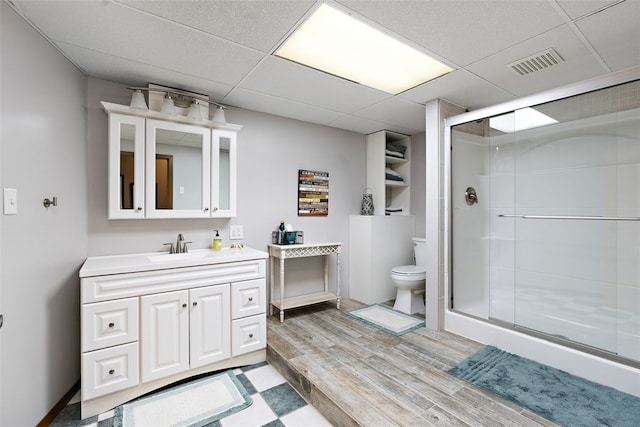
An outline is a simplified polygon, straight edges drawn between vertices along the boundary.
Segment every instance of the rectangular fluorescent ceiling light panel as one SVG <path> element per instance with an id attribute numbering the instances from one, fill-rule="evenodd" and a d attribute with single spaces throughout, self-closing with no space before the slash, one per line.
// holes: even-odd
<path id="1" fill-rule="evenodd" d="M 526 107 L 515 111 L 514 113 L 510 113 L 490 118 L 489 123 L 490 127 L 505 133 L 512 133 L 518 131 L 545 126 L 551 124 L 558 123 L 558 121 L 530 107 Z"/>
<path id="2" fill-rule="evenodd" d="M 450 72 L 452 68 L 368 25 L 355 19 L 349 15 L 323 4 L 295 31 L 275 53 L 276 56 L 284 58 L 394 95 Z"/>

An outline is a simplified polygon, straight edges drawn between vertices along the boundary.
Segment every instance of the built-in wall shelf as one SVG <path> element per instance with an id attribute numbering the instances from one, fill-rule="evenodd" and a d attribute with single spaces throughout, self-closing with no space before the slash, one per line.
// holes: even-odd
<path id="1" fill-rule="evenodd" d="M 410 136 L 387 131 L 380 131 L 366 136 L 366 186 L 372 191 L 375 215 L 385 215 L 385 207 L 402 208 L 402 215 L 409 215 L 411 211 L 410 206 Z M 402 181 L 388 179 L 387 172 L 400 177 Z M 390 156 L 388 150 L 396 154 Z"/>

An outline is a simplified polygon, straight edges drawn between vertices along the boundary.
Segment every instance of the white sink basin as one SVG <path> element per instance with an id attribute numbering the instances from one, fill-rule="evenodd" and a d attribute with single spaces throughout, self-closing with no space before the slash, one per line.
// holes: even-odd
<path id="1" fill-rule="evenodd" d="M 212 257 L 216 255 L 216 253 L 212 251 L 194 251 L 192 252 L 175 254 L 167 254 L 151 255 L 147 258 L 152 262 L 167 262 L 187 260 L 194 259 L 199 259 L 208 257 Z"/>

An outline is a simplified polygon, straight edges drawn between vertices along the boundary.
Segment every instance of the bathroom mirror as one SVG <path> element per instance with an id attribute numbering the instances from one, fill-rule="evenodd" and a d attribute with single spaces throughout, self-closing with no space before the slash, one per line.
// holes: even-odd
<path id="1" fill-rule="evenodd" d="M 172 217 L 209 217 L 210 197 L 209 193 L 210 159 L 210 131 L 206 128 L 147 119 L 146 174 L 146 187 L 147 217 L 167 218 Z"/>

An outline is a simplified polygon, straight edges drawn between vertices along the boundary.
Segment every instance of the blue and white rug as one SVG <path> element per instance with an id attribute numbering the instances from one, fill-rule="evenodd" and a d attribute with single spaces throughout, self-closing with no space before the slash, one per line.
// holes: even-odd
<path id="1" fill-rule="evenodd" d="M 203 426 L 246 408 L 252 404 L 252 399 L 231 370 L 198 380 L 189 382 L 133 401 L 121 406 L 121 418 L 117 416 L 120 411 L 116 410 L 116 419 L 121 421 L 121 427 L 142 426 Z"/>
<path id="2" fill-rule="evenodd" d="M 378 328 L 395 335 L 401 335 L 424 326 L 424 320 L 404 313 L 396 310 L 388 306 L 380 304 L 375 304 L 345 311 L 347 314 Z"/>

